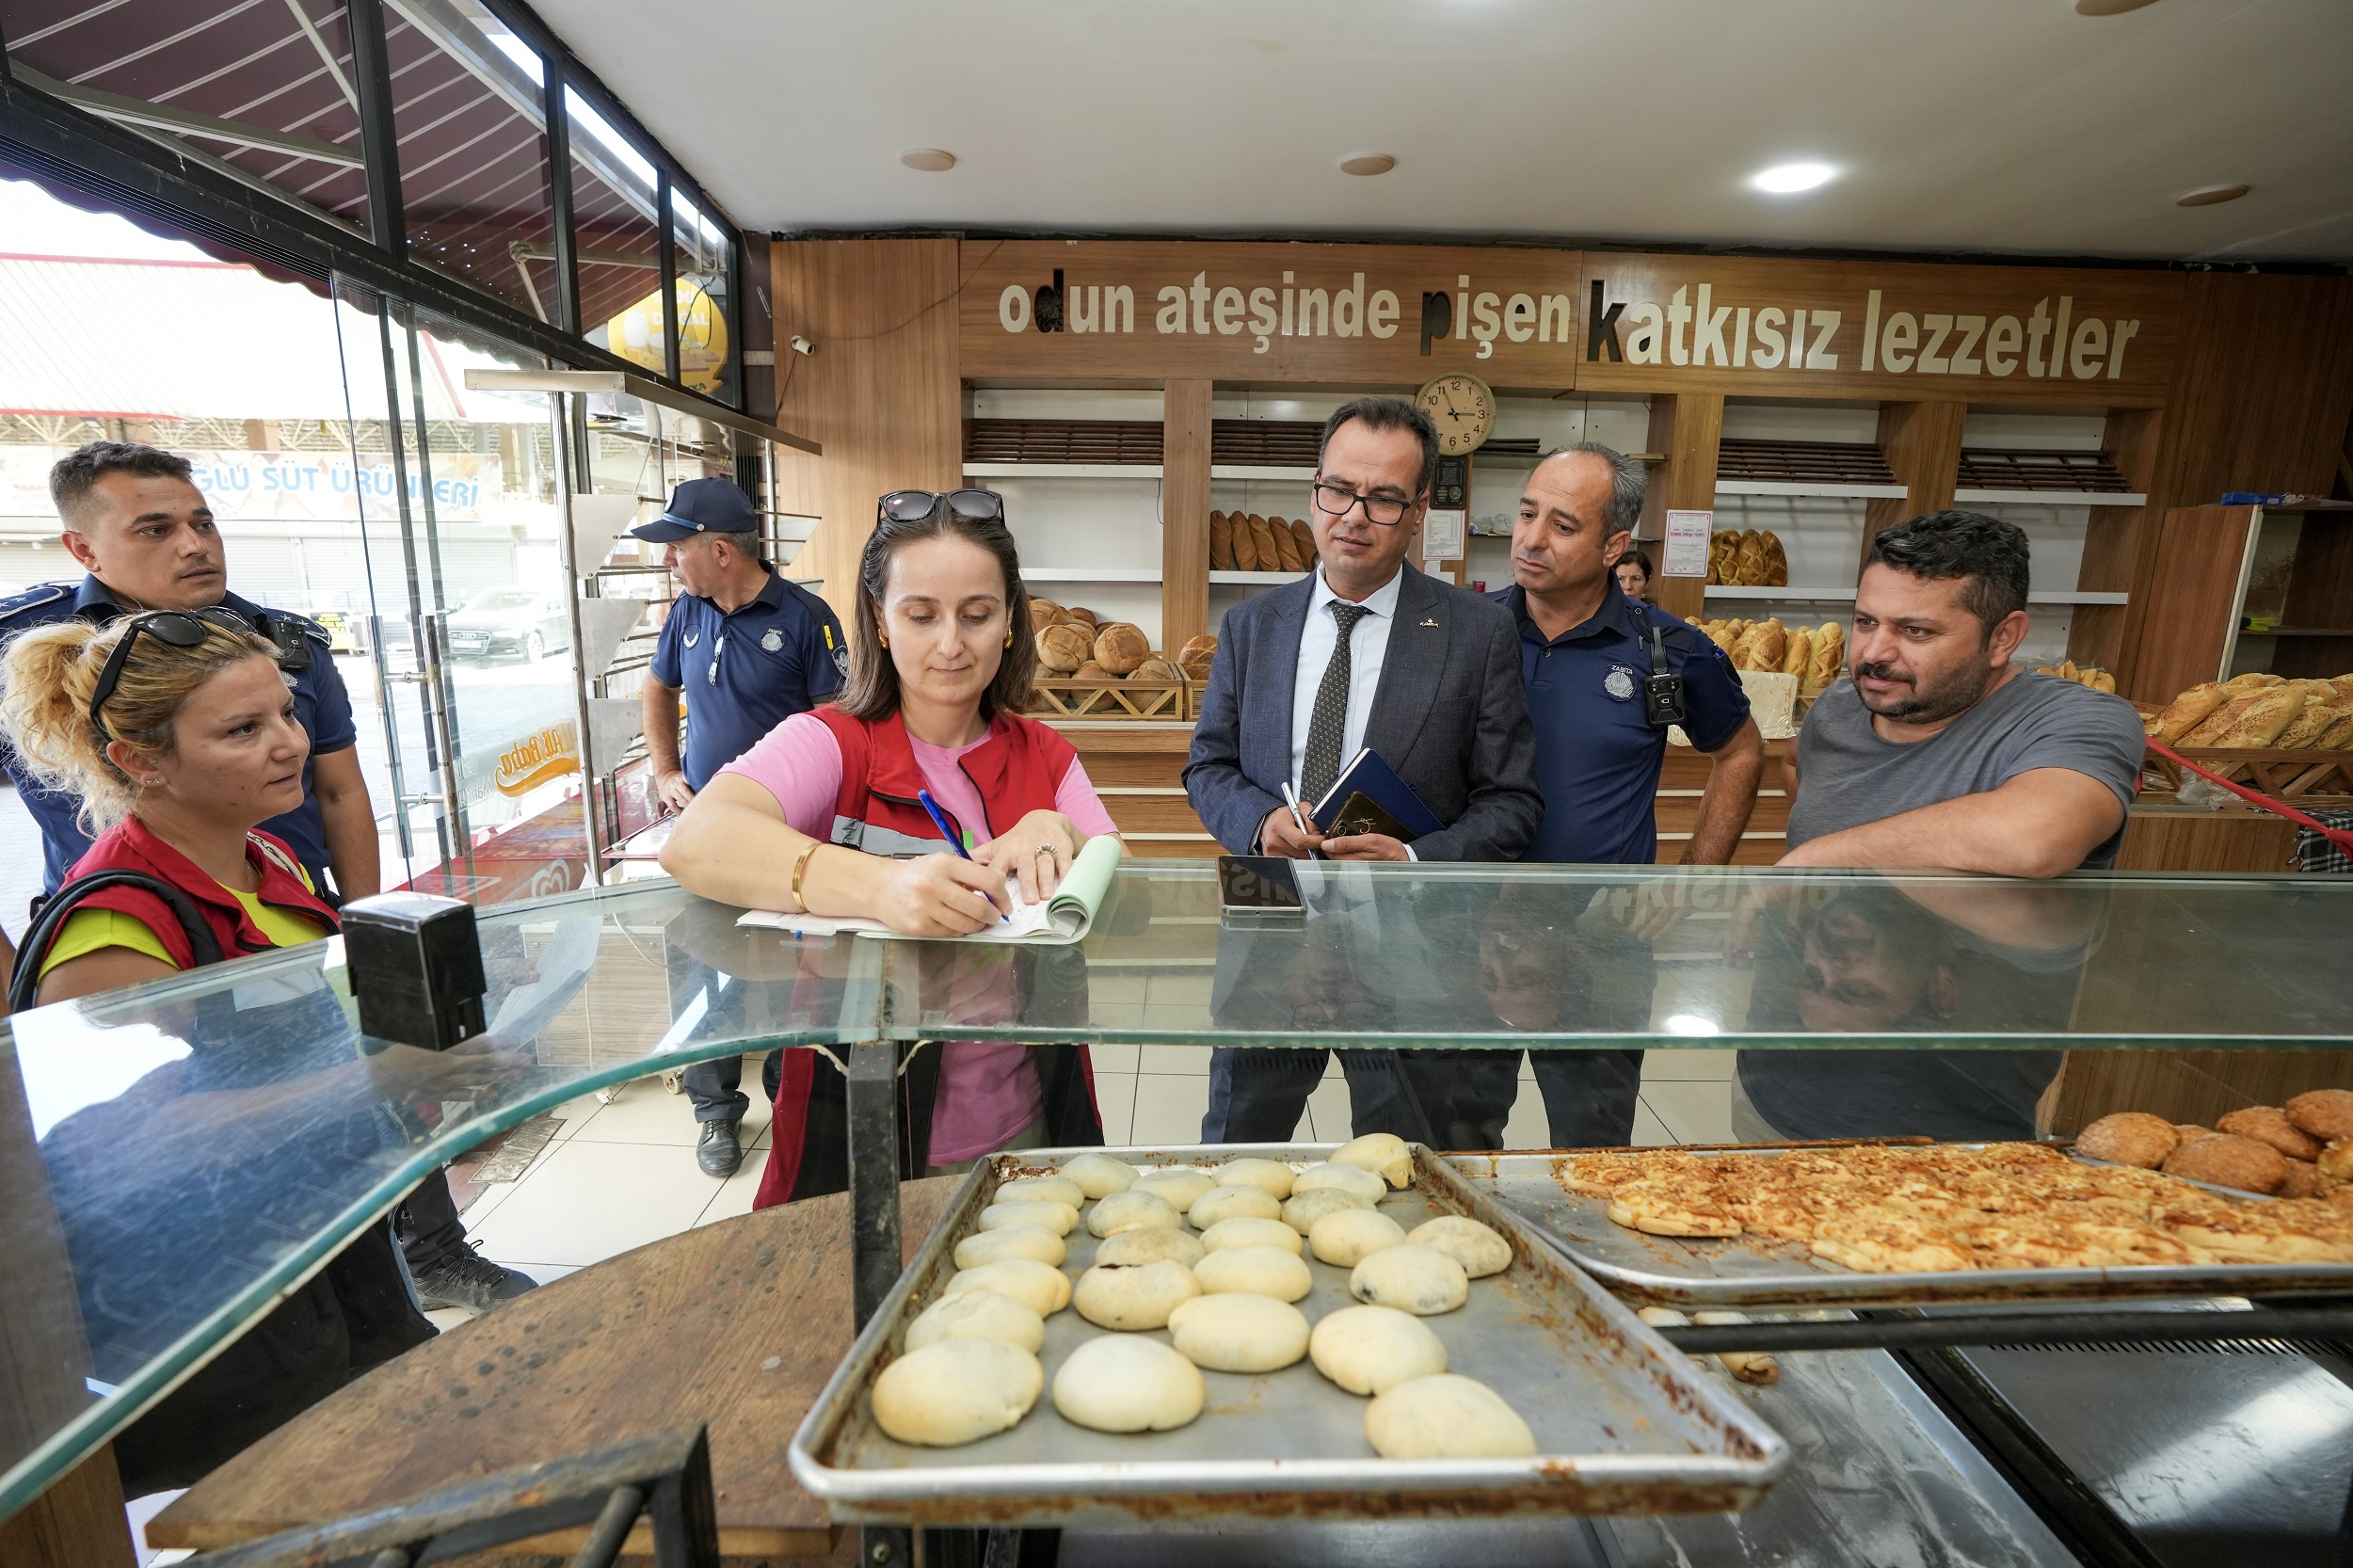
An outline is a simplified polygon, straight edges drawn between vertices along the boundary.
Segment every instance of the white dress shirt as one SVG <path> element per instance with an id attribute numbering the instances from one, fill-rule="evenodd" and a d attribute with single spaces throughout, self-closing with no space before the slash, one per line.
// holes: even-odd
<path id="1" fill-rule="evenodd" d="M 1385 584 L 1359 602 L 1371 613 L 1358 619 L 1351 640 L 1351 677 L 1338 761 L 1343 771 L 1363 745 L 1401 588 L 1402 565 Z M 1319 568 L 1302 635 L 1295 676 L 1289 776 L 1294 788 L 1300 787 L 1317 695 L 1337 644 L 1337 623 L 1328 606 L 1336 602 L 1347 603 L 1328 587 Z M 1313 807 L 1314 801 L 1303 799 L 1303 807 Z"/>

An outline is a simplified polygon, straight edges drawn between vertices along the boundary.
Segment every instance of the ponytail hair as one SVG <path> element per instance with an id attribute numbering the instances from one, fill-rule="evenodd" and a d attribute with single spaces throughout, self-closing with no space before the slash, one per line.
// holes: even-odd
<path id="1" fill-rule="evenodd" d="M 217 673 L 256 656 L 276 662 L 277 649 L 268 640 L 203 620 L 204 641 L 189 648 L 175 648 L 150 634 L 138 637 L 119 675 L 117 685 L 94 722 L 88 706 L 104 665 L 122 637 L 133 635 L 134 617 L 124 616 L 103 630 L 76 617 L 27 631 L 9 642 L 0 659 L 0 732 L 44 786 L 79 797 L 81 826 L 94 838 L 131 815 L 138 790 L 105 753 L 113 740 L 151 754 L 168 755 L 174 750 L 176 718 L 187 699 Z"/>

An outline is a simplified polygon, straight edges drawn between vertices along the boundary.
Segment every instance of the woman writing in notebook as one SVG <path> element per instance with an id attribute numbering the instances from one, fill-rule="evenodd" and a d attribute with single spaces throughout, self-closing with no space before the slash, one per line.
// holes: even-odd
<path id="1" fill-rule="evenodd" d="M 881 500 L 877 523 L 861 554 L 849 679 L 836 704 L 790 717 L 713 778 L 683 813 L 662 854 L 662 865 L 690 890 L 728 904 L 830 916 L 866 916 L 908 936 L 958 936 L 981 931 L 1011 912 L 1010 880 L 1023 903 L 1049 897 L 1089 837 L 1116 831 L 1070 744 L 1049 727 L 1021 716 L 1036 664 L 1026 593 L 1000 497 L 985 490 L 893 492 Z M 919 1147 L 933 1169 L 1001 1148 L 1101 1141 L 1083 1049 L 968 1042 L 920 1054 L 906 1075 Z M 829 1064 L 788 1051 L 775 1145 L 758 1199 L 763 1205 L 844 1187 L 847 1159 L 835 1146 L 841 1080 Z M 977 961 L 1016 985 L 1016 955 L 997 951 Z"/>

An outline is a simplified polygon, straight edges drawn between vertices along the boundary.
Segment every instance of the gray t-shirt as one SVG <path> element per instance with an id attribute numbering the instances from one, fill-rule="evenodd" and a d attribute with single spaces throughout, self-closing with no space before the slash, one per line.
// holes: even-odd
<path id="1" fill-rule="evenodd" d="M 1962 796 L 1991 792 L 2026 771 L 2057 767 L 2082 773 L 2109 786 L 2127 808 L 2137 793 L 2145 750 L 2145 733 L 2137 712 L 2124 700 L 2059 678 L 2025 671 L 2014 677 L 1931 739 L 1901 745 L 1880 739 L 1852 680 L 1843 679 L 1822 694 L 1809 712 L 1799 739 L 1799 792 L 1788 817 L 1786 841 L 1792 849 L 1825 835 Z M 2082 861 L 2085 870 L 2112 867 L 2125 829 L 2121 826 Z"/>

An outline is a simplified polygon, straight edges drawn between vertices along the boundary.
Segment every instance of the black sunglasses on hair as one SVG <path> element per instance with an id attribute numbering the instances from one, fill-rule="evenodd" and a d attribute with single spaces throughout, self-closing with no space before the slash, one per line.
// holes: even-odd
<path id="1" fill-rule="evenodd" d="M 979 488 L 961 488 L 946 492 L 912 489 L 893 491 L 879 498 L 877 521 L 920 522 L 934 515 L 944 503 L 951 515 L 971 520 L 1002 521 L 1005 516 L 1002 497 L 996 491 Z"/>
<path id="2" fill-rule="evenodd" d="M 89 714 L 95 725 L 102 706 L 114 695 L 130 652 L 142 632 L 174 648 L 191 649 L 200 646 L 208 635 L 207 625 L 244 636 L 256 635 L 251 626 L 232 612 L 216 606 L 189 611 L 159 611 L 143 613 L 131 617 L 101 672 L 89 704 Z"/>

